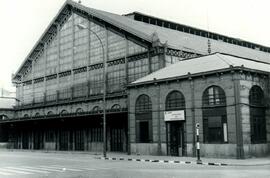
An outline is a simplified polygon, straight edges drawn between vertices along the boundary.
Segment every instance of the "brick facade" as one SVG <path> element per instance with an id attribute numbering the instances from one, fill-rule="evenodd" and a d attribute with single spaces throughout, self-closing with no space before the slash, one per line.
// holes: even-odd
<path id="1" fill-rule="evenodd" d="M 243 145 L 244 157 L 247 157 L 255 155 L 261 156 L 270 153 L 270 139 L 269 135 L 270 131 L 269 122 L 270 122 L 269 109 L 267 109 L 266 119 L 267 125 L 267 143 L 263 144 L 250 144 L 250 133 L 248 97 L 251 86 L 256 85 L 261 86 L 266 95 L 268 90 L 268 80 L 258 76 L 248 74 L 232 73 L 228 73 L 224 74 L 220 74 L 180 80 L 158 82 L 150 84 L 144 84 L 129 88 L 129 121 L 131 152 L 133 153 L 146 154 L 151 154 L 155 155 L 161 152 L 162 156 L 167 154 L 166 143 L 167 145 L 166 134 L 166 124 L 164 120 L 165 102 L 168 94 L 173 91 L 179 91 L 184 95 L 186 108 L 185 111 L 184 135 L 185 141 L 185 154 L 188 156 L 195 156 L 194 144 L 195 142 L 195 123 L 199 123 L 201 127 L 200 128 L 201 152 L 202 156 L 215 157 L 239 157 L 237 150 L 237 145 Z M 204 143 L 203 117 L 202 114 L 202 94 L 205 89 L 213 85 L 221 87 L 225 91 L 227 105 L 226 109 L 227 115 L 227 123 L 228 143 L 220 144 L 208 144 Z M 135 106 L 136 100 L 141 94 L 145 94 L 149 96 L 152 102 L 153 136 L 153 143 L 136 143 L 135 114 Z M 237 126 L 236 122 L 237 116 L 236 105 L 240 105 L 240 122 L 242 129 L 241 135 L 237 135 Z M 235 91 L 235 83 L 238 83 L 240 87 L 239 91 Z M 240 92 L 240 101 L 237 101 L 235 95 Z M 243 144 L 239 143 L 243 139 Z M 158 126 L 160 121 L 160 128 Z"/>

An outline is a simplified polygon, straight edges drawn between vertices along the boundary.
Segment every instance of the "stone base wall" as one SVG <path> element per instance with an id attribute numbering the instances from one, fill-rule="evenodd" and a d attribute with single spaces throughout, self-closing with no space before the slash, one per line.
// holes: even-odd
<path id="1" fill-rule="evenodd" d="M 187 144 L 186 146 L 186 150 L 187 156 L 191 157 L 194 156 L 193 153 L 193 144 Z"/>
<path id="2" fill-rule="evenodd" d="M 0 149 L 7 149 L 8 147 L 8 143 L 6 142 L 0 142 Z"/>
<path id="3" fill-rule="evenodd" d="M 131 154 L 149 155 L 158 155 L 158 144 L 156 143 L 131 143 Z M 161 149 L 162 155 L 167 155 L 167 144 L 163 143 L 161 145 Z"/>
<path id="4" fill-rule="evenodd" d="M 55 150 L 56 148 L 56 143 L 54 142 L 45 142 L 44 147 L 45 150 Z"/>
<path id="5" fill-rule="evenodd" d="M 245 144 L 244 146 L 244 150 L 245 156 L 246 158 L 255 157 L 261 157 L 265 156 L 270 155 L 270 143 L 266 144 Z"/>
<path id="6" fill-rule="evenodd" d="M 91 151 L 98 151 L 96 152 L 100 151 L 99 152 L 103 150 L 103 142 L 89 142 L 88 145 L 88 150 Z"/>
<path id="7" fill-rule="evenodd" d="M 237 157 L 236 148 L 236 144 L 200 144 L 201 146 L 201 151 L 200 149 L 201 156 L 206 157 L 224 158 L 235 158 Z"/>

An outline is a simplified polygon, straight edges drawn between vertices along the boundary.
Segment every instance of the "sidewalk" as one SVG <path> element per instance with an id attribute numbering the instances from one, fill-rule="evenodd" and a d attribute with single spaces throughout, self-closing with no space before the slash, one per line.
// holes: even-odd
<path id="1" fill-rule="evenodd" d="M 162 156 L 140 155 L 127 155 L 127 153 L 126 153 L 107 152 L 107 156 L 106 160 L 111 160 L 132 161 L 143 162 L 164 163 L 193 164 L 197 164 L 197 158 L 195 157 L 184 157 L 166 156 Z M 239 159 L 227 158 L 229 159 L 223 158 L 225 159 L 219 158 L 209 158 L 201 157 L 202 164 L 205 165 L 227 166 L 254 166 L 259 165 L 257 166 L 266 165 L 270 165 L 270 155 L 266 157 L 256 158 Z M 0 149 L 0 152 L 25 152 L 46 153 L 53 153 L 66 155 L 73 154 L 81 154 L 90 156 L 94 158 L 100 159 L 104 159 L 103 154 L 102 152 L 98 152 L 78 151 L 71 151 L 39 150 L 23 150 L 9 149 L 11 150 L 4 149 Z"/>
<path id="2" fill-rule="evenodd" d="M 107 160 L 117 160 L 130 161 L 153 162 L 168 163 L 197 164 L 197 158 L 195 157 L 184 157 L 164 156 L 160 156 L 140 155 L 128 155 L 125 153 L 114 153 L 110 152 L 108 153 L 107 154 Z M 213 158 L 209 158 L 201 157 L 202 164 L 205 165 L 226 166 L 243 166 L 270 165 L 270 156 L 266 157 L 258 158 L 238 159 L 234 159 L 230 158 L 230 159 Z M 102 154 L 97 156 L 95 157 L 99 159 L 104 159 Z"/>

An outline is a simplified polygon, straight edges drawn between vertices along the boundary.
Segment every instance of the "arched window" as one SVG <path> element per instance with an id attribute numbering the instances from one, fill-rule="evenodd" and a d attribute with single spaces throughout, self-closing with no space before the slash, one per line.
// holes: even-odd
<path id="1" fill-rule="evenodd" d="M 76 111 L 77 114 L 82 114 L 84 112 L 82 108 L 78 108 Z"/>
<path id="2" fill-rule="evenodd" d="M 114 104 L 111 108 L 112 111 L 115 112 L 120 111 L 121 110 L 121 106 L 118 104 Z"/>
<path id="3" fill-rule="evenodd" d="M 65 109 L 61 111 L 60 115 L 64 115 L 68 114 L 67 109 L 66 111 Z"/>
<path id="4" fill-rule="evenodd" d="M 185 107 L 185 101 L 184 97 L 182 93 L 178 91 L 173 91 L 167 95 L 166 102 L 166 111 L 173 110 L 177 110 L 186 108 Z"/>
<path id="5" fill-rule="evenodd" d="M 255 86 L 252 87 L 249 93 L 250 114 L 250 118 L 251 136 L 251 143 L 265 143 L 266 141 L 266 125 L 265 112 L 264 97 L 264 93 L 262 89 L 260 87 L 255 85 Z"/>
<path id="6" fill-rule="evenodd" d="M 28 114 L 24 114 L 24 118 L 29 118 L 29 115 Z"/>
<path id="7" fill-rule="evenodd" d="M 152 104 L 149 96 L 145 95 L 141 95 L 137 98 L 135 108 L 136 126 L 136 138 L 137 142 L 142 143 L 147 143 L 152 142 Z"/>
<path id="8" fill-rule="evenodd" d="M 36 112 L 35 117 L 39 117 L 40 115 L 40 113 L 37 113 Z"/>
<path id="9" fill-rule="evenodd" d="M 226 97 L 225 93 L 223 89 L 217 86 L 209 86 L 203 93 L 202 99 L 203 107 L 203 122 L 204 142 L 207 143 L 221 143 L 228 142 L 227 129 L 227 123 L 226 102 Z"/>
<path id="10" fill-rule="evenodd" d="M 99 106 L 95 106 L 92 110 L 93 112 L 98 113 L 96 112 L 101 112 L 101 108 Z"/>
<path id="11" fill-rule="evenodd" d="M 212 86 L 208 88 L 204 91 L 203 96 L 203 105 L 206 106 L 211 106 L 226 105 L 226 98 L 225 93 L 222 88 L 221 88 L 217 86 Z"/>
<path id="12" fill-rule="evenodd" d="M 53 112 L 51 111 L 50 110 L 47 114 L 48 116 L 53 115 Z"/>
<path id="13" fill-rule="evenodd" d="M 8 116 L 4 115 L 0 115 L 0 120 L 8 120 L 9 119 Z"/>

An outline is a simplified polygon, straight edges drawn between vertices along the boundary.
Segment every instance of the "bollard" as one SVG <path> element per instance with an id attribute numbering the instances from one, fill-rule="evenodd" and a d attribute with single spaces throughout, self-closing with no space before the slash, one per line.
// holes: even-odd
<path id="1" fill-rule="evenodd" d="M 197 140 L 196 144 L 197 156 L 197 164 L 202 164 L 202 162 L 200 158 L 200 149 L 199 134 L 199 123 L 196 123 L 196 136 Z"/>

